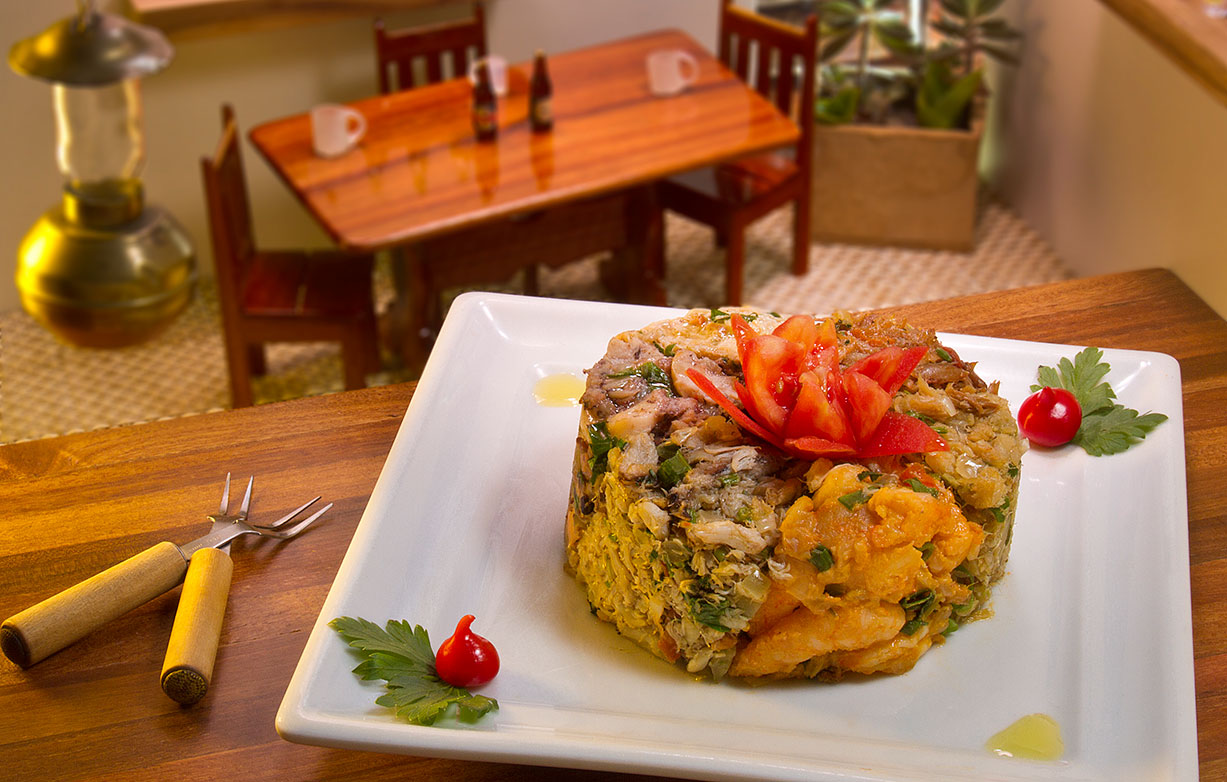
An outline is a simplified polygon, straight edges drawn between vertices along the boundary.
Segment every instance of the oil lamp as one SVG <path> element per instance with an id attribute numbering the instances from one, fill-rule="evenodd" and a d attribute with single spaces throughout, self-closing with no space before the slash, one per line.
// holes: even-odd
<path id="1" fill-rule="evenodd" d="M 63 342 L 88 347 L 116 347 L 141 343 L 163 330 L 191 301 L 197 277 L 193 246 L 181 226 L 165 210 L 144 203 L 140 173 L 145 157 L 138 79 L 164 69 L 173 55 L 173 48 L 159 31 L 96 9 L 94 0 L 78 1 L 76 14 L 11 47 L 9 66 L 19 74 L 52 83 L 58 167 L 64 179 L 62 203 L 45 212 L 19 246 L 16 282 L 24 309 Z"/>

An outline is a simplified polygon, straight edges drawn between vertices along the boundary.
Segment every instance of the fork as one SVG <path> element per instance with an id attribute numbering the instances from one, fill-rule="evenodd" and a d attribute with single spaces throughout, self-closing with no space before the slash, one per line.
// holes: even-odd
<path id="1" fill-rule="evenodd" d="M 170 698 L 183 705 L 192 705 L 202 698 L 210 687 L 233 570 L 233 563 L 227 552 L 230 542 L 209 547 L 204 543 L 216 533 L 221 536 L 251 534 L 282 540 L 297 536 L 328 509 L 330 505 L 284 530 L 278 529 L 320 499 L 318 496 L 268 525 L 251 524 L 248 520 L 254 476 L 250 478 L 238 512 L 228 515 L 231 474 L 227 475 L 219 512 L 207 517 L 213 524 L 210 534 L 183 548 L 190 559 L 160 677 L 161 688 Z M 192 552 L 185 550 L 195 545 L 201 546 Z"/>
<path id="2" fill-rule="evenodd" d="M 246 533 L 281 539 L 295 537 L 332 507 L 331 503 L 286 530 L 277 529 L 317 501 L 318 496 L 270 525 L 251 524 L 247 520 L 253 476 L 248 485 L 248 492 L 238 513 L 231 517 L 225 513 L 230 488 L 228 474 L 222 509 L 214 516 L 208 516 L 213 525 L 208 534 L 181 546 L 168 542 L 162 542 L 5 620 L 0 626 L 0 650 L 20 667 L 29 667 L 127 612 L 172 589 L 184 579 L 190 561 L 204 552 L 227 544 Z"/>

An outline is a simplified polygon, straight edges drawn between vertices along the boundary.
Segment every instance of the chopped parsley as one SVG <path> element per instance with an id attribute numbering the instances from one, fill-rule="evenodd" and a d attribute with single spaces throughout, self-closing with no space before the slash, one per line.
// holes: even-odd
<path id="1" fill-rule="evenodd" d="M 499 707 L 496 700 L 446 683 L 439 678 L 435 668 L 435 658 L 426 630 L 419 625 L 412 626 L 406 621 L 389 620 L 384 628 L 362 618 L 339 617 L 328 623 L 350 646 L 362 654 L 363 659 L 352 671 L 364 680 L 384 680 L 387 693 L 376 699 L 376 704 L 393 709 L 397 717 L 413 724 L 431 725 L 443 716 L 453 704 L 457 707 L 457 716 L 463 722 L 473 722 Z"/>
<path id="2" fill-rule="evenodd" d="M 622 378 L 636 376 L 642 378 L 649 388 L 663 388 L 672 395 L 676 395 L 672 381 L 668 374 L 653 361 L 649 361 L 636 367 L 629 368 L 610 373 L 609 378 Z"/>
<path id="3" fill-rule="evenodd" d="M 851 511 L 856 505 L 868 502 L 869 496 L 864 490 L 858 490 L 838 497 L 838 502 Z"/>
<path id="4" fill-rule="evenodd" d="M 1143 414 L 1115 402 L 1116 394 L 1104 379 L 1110 370 L 1110 365 L 1102 360 L 1103 354 L 1099 348 L 1088 347 L 1078 353 L 1072 362 L 1067 358 L 1062 358 L 1056 367 L 1039 366 L 1037 373 L 1039 383 L 1030 387 L 1033 392 L 1045 387 L 1062 388 L 1074 393 L 1082 412 L 1082 422 L 1072 442 L 1093 456 L 1111 455 L 1125 451 L 1145 438 L 1147 434 L 1167 419 L 1166 415 L 1154 412 Z"/>
<path id="5" fill-rule="evenodd" d="M 927 486 L 916 478 L 907 478 L 904 482 L 915 492 L 928 494 L 934 497 L 938 497 L 938 490 L 934 487 Z"/>
<path id="6" fill-rule="evenodd" d="M 710 309 L 709 319 L 713 322 L 718 323 L 727 321 L 731 319 L 732 314 L 717 308 Z M 757 313 L 742 313 L 743 319 L 747 322 L 752 322 L 758 318 Z"/>
<path id="7" fill-rule="evenodd" d="M 689 606 L 692 618 L 699 624 L 724 632 L 731 632 L 729 628 L 722 622 L 724 615 L 729 606 L 728 600 L 722 600 L 716 603 L 699 598 L 687 596 L 686 600 Z"/>

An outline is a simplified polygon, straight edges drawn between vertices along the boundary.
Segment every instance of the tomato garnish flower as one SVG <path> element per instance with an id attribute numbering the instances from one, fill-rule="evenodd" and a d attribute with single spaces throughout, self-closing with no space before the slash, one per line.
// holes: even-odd
<path id="1" fill-rule="evenodd" d="M 884 348 L 843 370 L 839 364 L 838 336 L 832 319 L 819 324 L 810 316 L 792 315 L 770 334 L 757 334 L 740 315 L 734 314 L 731 319 L 745 380 L 734 385 L 742 407 L 737 406 L 700 372 L 691 368 L 686 374 L 742 428 L 794 456 L 805 459 L 867 457 L 949 450 L 946 442 L 921 420 L 890 410 L 892 398 L 928 352 L 928 346 Z"/>
<path id="2" fill-rule="evenodd" d="M 1069 442 L 1076 436 L 1082 421 L 1081 407 L 1075 395 L 1066 389 L 1045 387 L 1025 399 L 1019 407 L 1017 416 L 1020 430 L 1031 442 L 1048 447 L 1059 446 Z"/>
<path id="3" fill-rule="evenodd" d="M 453 635 L 442 642 L 435 656 L 435 667 L 440 679 L 453 686 L 463 688 L 479 686 L 488 683 L 497 675 L 500 665 L 499 657 L 492 642 L 470 630 L 475 616 L 466 615 L 460 619 Z"/>

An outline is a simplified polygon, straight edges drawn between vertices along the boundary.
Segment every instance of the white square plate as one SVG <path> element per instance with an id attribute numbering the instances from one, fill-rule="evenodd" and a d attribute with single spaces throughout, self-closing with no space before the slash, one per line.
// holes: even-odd
<path id="1" fill-rule="evenodd" d="M 1178 363 L 1167 354 L 1105 350 L 1110 382 L 1124 405 L 1170 416 L 1142 444 L 1116 456 L 1093 458 L 1074 446 L 1026 454 L 1009 572 L 995 590 L 993 617 L 964 627 L 905 675 L 834 684 L 793 682 L 755 687 L 699 680 L 641 650 L 592 616 L 579 586 L 563 572 L 563 528 L 579 409 L 539 406 L 533 385 L 547 374 L 581 373 L 602 356 L 612 335 L 679 313 L 668 309 L 471 293 L 456 300 L 277 715 L 277 730 L 294 742 L 388 752 L 719 779 L 1012 779 L 1195 780 L 1197 764 L 1181 386 Z M 374 702 L 384 689 L 351 674 L 356 658 L 326 622 L 343 614 L 373 620 L 404 619 L 427 628 L 437 646 L 467 612 L 477 615 L 474 630 L 495 642 L 503 663 L 499 676 L 479 692 L 497 698 L 501 709 L 473 725 L 418 726 L 402 723 Z M 994 381 L 1016 411 L 1041 365 L 1078 352 L 1072 347 L 944 334 L 942 340 Z M 985 748 L 986 739 L 1026 714 L 1052 715 L 1062 727 L 1066 750 L 1062 761 L 1036 762 L 998 757 Z"/>

